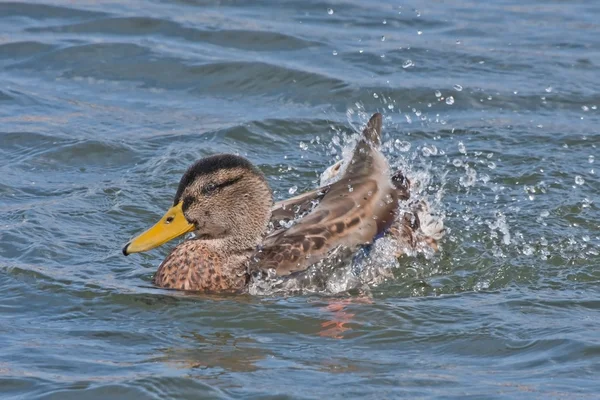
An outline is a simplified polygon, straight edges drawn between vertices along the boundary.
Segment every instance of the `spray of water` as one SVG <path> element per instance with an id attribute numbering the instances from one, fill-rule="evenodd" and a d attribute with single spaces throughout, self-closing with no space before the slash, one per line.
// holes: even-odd
<path id="1" fill-rule="evenodd" d="M 372 288 L 394 278 L 394 270 L 399 264 L 399 258 L 420 257 L 431 259 L 435 253 L 427 240 L 433 239 L 438 242 L 444 235 L 443 213 L 441 209 L 443 194 L 443 185 L 432 194 L 426 189 L 432 185 L 432 174 L 426 169 L 412 168 L 410 159 L 398 152 L 397 141 L 389 141 L 382 144 L 390 162 L 390 174 L 400 170 L 411 182 L 410 199 L 400 201 L 397 217 L 400 221 L 406 217 L 418 218 L 420 225 L 415 235 L 417 244 L 403 242 L 402 238 L 391 235 L 387 235 L 375 241 L 372 245 L 361 248 L 355 255 L 349 255 L 349 249 L 342 248 L 334 249 L 326 260 L 313 266 L 305 272 L 289 277 L 277 277 L 273 270 L 267 277 L 255 278 L 250 286 L 250 293 L 263 295 L 293 292 L 335 294 L 356 289 L 367 293 Z M 340 178 L 351 161 L 353 150 L 360 135 L 359 130 L 369 116 L 359 109 L 359 124 L 354 124 L 352 117 L 354 112 L 351 108 L 348 112 L 348 121 L 355 131 L 350 133 L 334 130 L 334 135 L 328 147 L 329 155 L 341 155 L 340 159 L 321 174 L 318 184 L 323 185 L 335 182 Z M 437 150 L 434 145 L 426 150 L 431 154 L 436 154 Z M 295 221 L 284 221 L 283 226 L 291 226 Z M 306 215 L 305 211 L 296 216 L 296 220 Z M 402 142 L 402 148 L 411 147 Z"/>

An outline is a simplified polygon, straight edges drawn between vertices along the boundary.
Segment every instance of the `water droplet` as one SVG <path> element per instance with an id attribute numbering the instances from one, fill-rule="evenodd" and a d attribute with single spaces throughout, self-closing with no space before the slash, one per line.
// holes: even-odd
<path id="1" fill-rule="evenodd" d="M 328 14 L 330 15 L 334 14 L 334 10 L 332 8 L 328 8 L 327 11 Z"/>
<path id="2" fill-rule="evenodd" d="M 298 189 L 299 188 L 295 185 L 291 187 L 290 187 L 288 191 L 290 195 L 293 195 Z"/>
<path id="3" fill-rule="evenodd" d="M 411 143 L 407 141 L 402 141 L 398 139 L 396 139 L 394 143 L 394 146 L 398 151 L 405 152 L 409 151 L 411 147 Z"/>
<path id="4" fill-rule="evenodd" d="M 469 187 L 473 186 L 476 182 L 477 176 L 477 174 L 475 170 L 467 166 L 466 169 L 466 175 L 459 178 L 459 183 L 464 187 Z"/>
<path id="5" fill-rule="evenodd" d="M 575 177 L 575 183 L 578 185 L 583 185 L 585 182 L 584 178 L 578 175 L 576 176 Z"/>
<path id="6" fill-rule="evenodd" d="M 280 226 L 284 227 L 285 228 L 289 228 L 293 225 L 293 221 L 280 220 L 279 222 Z"/>
<path id="7" fill-rule="evenodd" d="M 381 36 L 381 39 L 380 39 L 383 43 L 385 40 L 385 36 Z"/>
<path id="8" fill-rule="evenodd" d="M 548 93 L 551 93 L 553 89 L 550 85 L 549 87 L 548 87 L 544 90 Z"/>
<path id="9" fill-rule="evenodd" d="M 588 162 L 591 164 L 592 163 L 594 163 L 595 157 L 592 155 L 591 154 L 588 158 Z"/>
<path id="10" fill-rule="evenodd" d="M 402 63 L 402 68 L 406 69 L 414 66 L 414 65 L 411 59 L 404 61 L 403 65 Z"/>
<path id="11" fill-rule="evenodd" d="M 385 19 L 381 22 L 385 25 L 387 24 L 387 21 Z"/>
<path id="12" fill-rule="evenodd" d="M 424 157 L 434 156 L 438 154 L 438 150 L 436 146 L 432 145 L 427 145 L 422 148 L 422 153 Z"/>
<path id="13" fill-rule="evenodd" d="M 420 31 L 417 31 L 418 36 L 419 35 L 422 35 L 422 31 L 418 30 Z"/>
<path id="14" fill-rule="evenodd" d="M 460 91 L 459 92 L 463 90 L 463 87 L 461 85 L 457 84 L 456 83 L 453 87 L 456 91 Z"/>
<path id="15" fill-rule="evenodd" d="M 379 98 L 378 94 L 377 93 L 373 93 L 373 97 L 376 99 Z"/>
<path id="16" fill-rule="evenodd" d="M 496 168 L 496 163 L 492 161 L 487 164 L 488 168 L 493 170 L 494 169 Z"/>
<path id="17" fill-rule="evenodd" d="M 456 44 L 459 45 L 461 44 L 461 41 L 460 40 L 456 40 Z"/>
<path id="18" fill-rule="evenodd" d="M 589 111 L 589 107 L 585 105 L 584 105 L 581 107 L 584 112 L 585 112 Z"/>
<path id="19" fill-rule="evenodd" d="M 361 54 L 365 51 L 362 49 L 360 49 L 359 52 Z"/>
<path id="20" fill-rule="evenodd" d="M 467 152 L 466 147 L 463 142 L 459 142 L 458 145 L 458 149 L 461 154 L 466 154 Z"/>
<path id="21" fill-rule="evenodd" d="M 308 149 L 308 145 L 305 143 L 301 141 L 299 144 L 300 149 L 305 151 L 306 150 Z"/>
<path id="22" fill-rule="evenodd" d="M 460 159 L 457 158 L 453 160 L 452 163 L 455 167 L 460 168 L 458 167 L 462 167 L 463 163 Z"/>
<path id="23" fill-rule="evenodd" d="M 335 50 L 333 50 L 332 53 L 334 56 L 338 55 L 338 52 Z"/>
<path id="24" fill-rule="evenodd" d="M 446 104 L 450 105 L 454 104 L 454 100 L 453 96 L 448 96 L 445 101 L 446 103 Z"/>
<path id="25" fill-rule="evenodd" d="M 394 109 L 394 105 L 390 103 L 389 105 L 388 103 L 388 109 L 393 110 Z"/>
<path id="26" fill-rule="evenodd" d="M 435 91 L 435 96 L 438 98 L 442 96 L 442 93 L 438 90 Z"/>

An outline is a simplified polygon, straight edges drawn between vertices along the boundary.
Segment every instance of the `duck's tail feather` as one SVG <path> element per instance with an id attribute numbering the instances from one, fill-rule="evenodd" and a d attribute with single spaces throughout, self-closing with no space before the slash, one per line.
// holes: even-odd
<path id="1" fill-rule="evenodd" d="M 382 118 L 382 114 L 376 112 L 370 119 L 362 133 L 363 137 L 374 145 L 379 147 L 381 140 Z"/>

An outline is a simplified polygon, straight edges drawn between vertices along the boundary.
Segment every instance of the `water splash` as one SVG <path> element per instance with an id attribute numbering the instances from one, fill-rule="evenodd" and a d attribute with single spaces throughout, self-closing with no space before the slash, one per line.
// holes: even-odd
<path id="1" fill-rule="evenodd" d="M 503 162 L 506 155 L 489 150 L 468 131 L 451 128 L 446 116 L 427 107 L 412 106 L 390 97 L 383 89 L 372 94 L 374 99 L 382 104 L 380 110 L 385 116 L 382 150 L 390 162 L 392 170 L 401 170 L 411 182 L 411 201 L 426 203 L 432 219 L 446 230 L 438 253 L 412 252 L 389 263 L 391 240 L 377 241 L 369 253 L 368 261 L 361 261 L 364 268 L 345 266 L 327 279 L 315 277 L 308 286 L 319 293 L 333 293 L 349 287 L 374 289 L 385 282 L 385 288 L 400 286 L 403 293 L 416 296 L 449 293 L 468 290 L 487 290 L 500 288 L 515 282 L 531 282 L 546 276 L 533 267 L 540 261 L 559 264 L 561 259 L 584 263 L 599 252 L 599 237 L 587 234 L 578 235 L 565 232 L 588 231 L 590 224 L 581 213 L 596 213 L 596 204 L 586 202 L 585 191 L 595 183 L 592 171 L 587 176 L 582 169 L 568 179 L 547 176 L 543 168 L 532 168 L 531 172 L 507 176 L 506 170 L 514 161 Z M 349 159 L 358 134 L 370 115 L 361 103 L 356 103 L 346 111 L 347 124 L 331 126 L 332 135 L 329 141 L 323 140 L 324 149 L 343 167 Z M 582 196 L 575 212 L 572 207 L 551 208 L 548 196 L 564 187 L 569 187 L 569 196 Z M 595 157 L 587 154 L 582 161 L 587 166 L 595 163 Z M 439 225 L 427 222 L 422 229 L 424 235 L 433 235 L 427 229 Z M 446 100 L 440 89 L 433 92 L 439 103 Z M 420 216 L 421 222 L 428 220 L 428 216 Z M 322 184 L 332 182 L 330 175 Z"/>
<path id="2" fill-rule="evenodd" d="M 357 254 L 351 254 L 348 249 L 341 247 L 333 250 L 327 259 L 310 267 L 307 271 L 295 274 L 291 277 L 278 277 L 274 271 L 270 271 L 266 276 L 254 277 L 249 289 L 251 294 L 268 295 L 278 293 L 287 294 L 295 292 L 329 294 L 335 294 L 356 289 L 366 292 L 379 285 L 394 279 L 394 272 L 406 259 L 423 256 L 427 261 L 433 258 L 437 247 L 436 242 L 442 239 L 444 232 L 443 214 L 440 210 L 444 193 L 443 186 L 436 186 L 433 195 L 429 192 L 433 179 L 429 171 L 410 167 L 411 159 L 398 154 L 409 150 L 411 146 L 408 141 L 398 146 L 396 141 L 383 143 L 382 148 L 389 158 L 391 172 L 402 171 L 410 182 L 410 199 L 400 201 L 397 216 L 399 222 L 409 219 L 411 224 L 419 225 L 410 236 L 388 234 L 377 240 L 371 245 L 360 249 Z M 323 172 L 320 178 L 320 185 L 333 183 L 340 179 L 351 160 L 360 129 L 356 129 L 352 134 L 342 134 L 336 130 L 330 146 L 334 147 L 341 146 L 341 150 L 335 150 L 336 154 L 342 153 L 342 158 Z M 348 110 L 347 115 L 353 127 L 361 127 L 369 116 L 358 106 L 356 110 Z M 411 157 L 419 153 L 425 158 L 436 156 L 440 153 L 434 144 L 415 150 Z M 354 124 L 350 119 L 357 115 L 361 123 Z M 297 220 L 306 214 L 297 215 Z M 354 189 L 349 185 L 349 192 Z M 287 221 L 289 225 L 294 221 Z"/>

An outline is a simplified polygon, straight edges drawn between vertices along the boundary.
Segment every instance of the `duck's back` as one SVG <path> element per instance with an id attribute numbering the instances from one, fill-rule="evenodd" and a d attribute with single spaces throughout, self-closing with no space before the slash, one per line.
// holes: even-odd
<path id="1" fill-rule="evenodd" d="M 398 204 L 397 191 L 390 179 L 388 163 L 379 150 L 381 126 L 381 114 L 375 114 L 370 120 L 342 177 L 332 185 L 317 206 L 307 215 L 290 228 L 277 230 L 266 238 L 261 249 L 251 261 L 251 270 L 274 270 L 277 275 L 281 276 L 304 270 L 327 257 L 333 250 L 341 248 L 354 250 L 362 245 L 371 243 L 387 229 L 394 220 Z"/>

